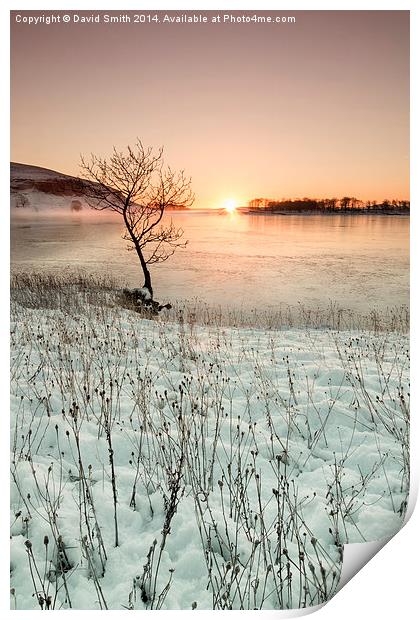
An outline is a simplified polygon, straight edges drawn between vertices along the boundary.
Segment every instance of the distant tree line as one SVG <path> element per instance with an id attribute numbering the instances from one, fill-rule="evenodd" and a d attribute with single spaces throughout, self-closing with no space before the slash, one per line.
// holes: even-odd
<path id="1" fill-rule="evenodd" d="M 358 212 L 382 213 L 403 212 L 409 213 L 410 209 L 410 201 L 406 200 L 393 200 L 385 199 L 381 202 L 375 201 L 362 201 L 355 197 L 345 196 L 341 198 L 310 198 L 306 197 L 299 199 L 287 199 L 275 200 L 264 198 L 255 198 L 248 202 L 248 207 L 253 210 L 263 210 L 271 212 L 281 212 L 285 211 L 296 212 L 308 211 L 327 212 L 349 212 L 353 213 Z"/>

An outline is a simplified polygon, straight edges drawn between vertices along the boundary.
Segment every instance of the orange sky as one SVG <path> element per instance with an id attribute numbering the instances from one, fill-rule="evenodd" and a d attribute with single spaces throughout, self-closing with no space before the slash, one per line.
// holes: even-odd
<path id="1" fill-rule="evenodd" d="M 228 197 L 243 203 L 256 196 L 280 197 L 354 195 L 362 199 L 409 198 L 409 11 L 295 11 L 296 24 L 106 24 L 102 23 L 31 25 L 16 22 L 16 15 L 48 15 L 48 11 L 13 11 L 11 16 L 12 28 L 12 159 L 77 175 L 80 153 L 109 154 L 113 144 L 121 148 L 140 137 L 146 145 L 165 146 L 166 160 L 173 168 L 184 168 L 193 179 L 197 207 L 219 207 Z M 200 12 L 211 18 L 216 12 Z"/>

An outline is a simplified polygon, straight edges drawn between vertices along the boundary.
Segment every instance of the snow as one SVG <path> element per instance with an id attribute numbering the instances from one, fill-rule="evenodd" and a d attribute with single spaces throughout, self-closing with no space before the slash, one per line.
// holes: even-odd
<path id="1" fill-rule="evenodd" d="M 68 175 L 47 168 L 14 162 L 11 162 L 11 181 L 29 179 L 33 181 L 40 180 L 48 180 L 53 179 L 68 180 L 72 178 Z"/>
<path id="2" fill-rule="evenodd" d="M 142 287 L 139 291 L 144 300 L 148 301 L 152 299 L 151 293 L 147 287 Z"/>
<path id="3" fill-rule="evenodd" d="M 16 305 L 12 311 L 11 528 L 11 606 L 20 609 L 40 609 L 37 596 L 50 596 L 55 608 L 94 609 L 152 608 L 179 609 L 246 608 L 310 607 L 332 596 L 339 581 L 342 543 L 376 540 L 396 532 L 402 523 L 408 483 L 407 413 L 408 371 L 407 335 L 402 334 L 299 329 L 276 330 L 226 328 L 141 319 L 137 314 L 117 308 L 90 307 L 86 313 L 44 309 L 33 310 Z M 110 427 L 117 494 L 118 547 L 115 543 L 113 487 L 107 423 Z M 66 556 L 60 570 L 59 550 Z"/>
<path id="4" fill-rule="evenodd" d="M 10 174 L 11 200 L 12 213 L 14 217 L 19 217 L 36 212 L 43 214 L 49 213 L 60 214 L 70 213 L 88 209 L 87 201 L 77 188 L 76 178 L 59 172 L 35 166 L 11 162 Z"/>
<path id="5" fill-rule="evenodd" d="M 26 190 L 11 194 L 11 205 L 13 208 L 13 218 L 27 216 L 28 212 L 32 213 L 35 212 L 41 214 L 49 214 L 54 213 L 55 215 L 64 214 L 69 214 L 75 212 L 72 208 L 72 201 L 79 200 L 82 204 L 82 209 L 86 211 L 88 207 L 87 203 L 81 200 L 76 194 L 63 196 L 34 190 Z M 25 205 L 21 207 L 23 199 Z"/>

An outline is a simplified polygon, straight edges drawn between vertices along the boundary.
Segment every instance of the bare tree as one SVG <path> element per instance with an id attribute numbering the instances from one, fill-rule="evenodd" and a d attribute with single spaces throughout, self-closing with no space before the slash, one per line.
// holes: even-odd
<path id="1" fill-rule="evenodd" d="M 181 240 L 184 231 L 174 226 L 172 221 L 161 223 L 165 212 L 169 208 L 184 208 L 193 205 L 194 196 L 191 190 L 191 179 L 186 178 L 183 171 L 175 172 L 164 165 L 162 148 L 154 152 L 151 147 L 145 147 L 138 138 L 134 147 L 128 146 L 125 152 L 120 152 L 114 146 L 112 154 L 108 159 L 91 154 L 89 161 L 82 156 L 80 166 L 85 194 L 90 206 L 97 210 L 109 210 L 117 213 L 122 217 L 125 227 L 123 238 L 129 242 L 129 249 L 134 249 L 138 256 L 144 277 L 144 287 L 148 292 L 146 298 L 153 301 L 153 290 L 149 266 L 166 260 L 180 247 L 185 247 L 186 243 Z"/>
<path id="2" fill-rule="evenodd" d="M 25 208 L 29 206 L 30 204 L 29 199 L 26 195 L 21 193 L 17 193 L 15 196 L 15 207 L 18 208 Z"/>

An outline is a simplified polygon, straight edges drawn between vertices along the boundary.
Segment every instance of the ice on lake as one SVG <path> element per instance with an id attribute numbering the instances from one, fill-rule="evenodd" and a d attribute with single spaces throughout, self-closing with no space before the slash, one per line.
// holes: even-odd
<path id="1" fill-rule="evenodd" d="M 184 229 L 187 248 L 179 250 L 168 262 L 153 267 L 155 295 L 160 299 L 198 298 L 212 304 L 249 307 L 274 307 L 282 304 L 325 305 L 331 299 L 346 308 L 362 311 L 409 303 L 409 218 L 404 216 L 356 215 L 254 215 L 235 213 L 223 215 L 213 212 L 198 211 L 168 213 L 175 225 Z M 12 217 L 11 236 L 11 268 L 20 270 L 53 271 L 83 270 L 88 273 L 113 276 L 123 285 L 142 286 L 141 274 L 135 254 L 126 250 L 127 243 L 121 238 L 123 228 L 119 220 L 110 218 L 101 213 L 86 213 L 62 216 L 33 213 L 25 217 Z"/>

